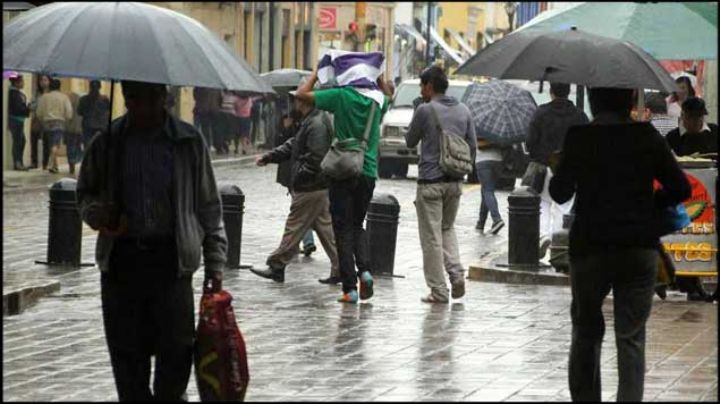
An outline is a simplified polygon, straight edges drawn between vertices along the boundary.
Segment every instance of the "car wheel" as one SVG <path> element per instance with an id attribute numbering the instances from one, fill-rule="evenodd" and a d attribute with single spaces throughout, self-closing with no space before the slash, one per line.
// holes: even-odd
<path id="1" fill-rule="evenodd" d="M 387 179 L 392 177 L 392 170 L 393 166 L 391 161 L 380 159 L 378 167 L 378 173 L 379 177 L 383 179 Z"/>

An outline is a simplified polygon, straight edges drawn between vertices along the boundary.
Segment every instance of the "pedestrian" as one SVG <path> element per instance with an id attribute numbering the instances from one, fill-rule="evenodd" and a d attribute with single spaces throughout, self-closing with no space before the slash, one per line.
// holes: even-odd
<path id="1" fill-rule="evenodd" d="M 50 151 L 49 139 L 45 135 L 42 125 L 42 121 L 37 115 L 37 108 L 39 100 L 42 96 L 50 91 L 49 87 L 51 79 L 46 75 L 39 75 L 36 79 L 37 85 L 31 106 L 32 117 L 31 120 L 31 134 L 30 138 L 31 152 L 31 169 L 37 169 L 39 166 L 39 153 L 38 143 L 42 142 L 42 167 L 43 171 L 47 169 L 48 162 Z"/>
<path id="2" fill-rule="evenodd" d="M 45 164 L 50 164 L 50 168 L 46 169 L 51 173 L 58 173 L 58 169 L 57 156 L 66 130 L 74 113 L 69 97 L 60 91 L 61 83 L 59 79 L 52 78 L 49 86 L 50 92 L 43 94 L 39 99 L 36 113 L 42 123 L 43 133 L 43 137 L 47 138 L 50 148 L 49 162 Z"/>
<path id="3" fill-rule="evenodd" d="M 677 85 L 677 91 L 672 93 L 670 97 L 667 98 L 667 114 L 679 121 L 680 126 L 682 124 L 680 121 L 682 109 L 682 105 L 688 97 L 695 97 L 696 93 L 691 81 L 687 75 L 684 75 L 677 77 L 675 81 Z"/>
<path id="4" fill-rule="evenodd" d="M 682 126 L 672 130 L 667 135 L 666 139 L 670 146 L 677 156 L 687 156 L 697 153 L 702 154 L 713 153 L 717 153 L 718 149 L 718 126 L 714 124 L 705 122 L 705 117 L 708 113 L 704 102 L 701 98 L 695 97 L 688 97 L 682 105 L 682 112 L 681 116 Z M 717 154 L 713 157 L 717 160 Z"/>
<path id="5" fill-rule="evenodd" d="M 201 134 L 189 124 L 174 117 L 165 108 L 167 90 L 164 85 L 129 81 L 122 81 L 122 89 L 127 113 L 113 122 L 110 131 L 98 134 L 90 145 L 80 170 L 77 193 L 82 219 L 92 228 L 99 231 L 96 254 L 96 260 L 101 271 L 101 296 L 104 326 L 119 401 L 185 401 L 193 356 L 194 318 L 192 276 L 203 260 L 205 273 L 204 287 L 214 292 L 221 291 L 223 269 L 226 261 L 227 243 L 221 219 L 221 205 L 209 153 L 202 140 Z M 151 356 L 155 356 L 153 391 L 149 388 Z"/>
<path id="6" fill-rule="evenodd" d="M 418 167 L 419 171 L 415 205 L 417 213 L 419 234 L 423 256 L 423 267 L 426 283 L 432 292 L 421 300 L 427 303 L 448 303 L 449 293 L 443 272 L 443 267 L 450 278 L 453 298 L 461 298 L 465 293 L 464 269 L 460 261 L 457 238 L 454 226 L 461 198 L 463 178 L 446 175 L 440 165 L 442 136 L 461 136 L 467 143 L 473 156 L 477 147 L 475 128 L 469 109 L 455 98 L 445 94 L 449 84 L 447 76 L 440 66 L 431 66 L 420 74 L 420 88 L 424 103 L 417 108 L 405 136 L 408 148 L 414 148 L 422 141 Z"/>
<path id="7" fill-rule="evenodd" d="M 296 134 L 288 139 L 285 143 L 257 158 L 255 163 L 259 166 L 291 160 L 289 184 L 292 200 L 289 213 L 286 221 L 284 234 L 279 247 L 269 255 L 266 262 L 269 268 L 263 270 L 250 269 L 257 275 L 279 282 L 284 282 L 285 267 L 298 253 L 298 244 L 311 228 L 316 231 L 331 262 L 330 280 L 339 278 L 339 264 L 329 207 L 328 184 L 321 171 L 320 164 L 330 146 L 333 130 L 329 117 L 310 103 L 295 99 L 295 109 L 302 115 Z"/>
<path id="8" fill-rule="evenodd" d="M 531 120 L 527 138 L 525 143 L 531 160 L 522 181 L 523 185 L 532 187 L 541 197 L 540 228 L 540 240 L 539 259 L 543 258 L 546 254 L 550 245 L 553 231 L 559 230 L 564 215 L 569 213 L 572 206 L 572 200 L 560 206 L 554 203 L 548 191 L 548 185 L 552 177 L 552 173 L 548 168 L 553 153 L 561 149 L 566 133 L 571 126 L 588 124 L 589 120 L 586 114 L 575 106 L 568 98 L 570 91 L 570 85 L 565 83 L 550 83 L 551 102 L 539 106 Z"/>
<path id="9" fill-rule="evenodd" d="M 93 137 L 107 130 L 109 123 L 111 107 L 110 102 L 107 96 L 100 94 L 101 82 L 97 80 L 89 80 L 89 93 L 80 98 L 77 110 L 77 114 L 82 117 L 82 142 L 83 152 L 86 152 Z"/>
<path id="10" fill-rule="evenodd" d="M 656 92 L 646 94 L 645 99 L 645 103 L 651 115 L 650 118 L 650 122 L 658 131 L 662 136 L 666 136 L 670 131 L 678 127 L 678 120 L 667 114 L 667 106 L 664 95 Z"/>
<path id="11" fill-rule="evenodd" d="M 334 139 L 339 140 L 354 138 L 360 140 L 369 124 L 369 134 L 363 162 L 362 174 L 357 177 L 341 180 L 330 179 L 329 189 L 330 207 L 334 233 L 336 238 L 340 269 L 343 286 L 343 296 L 337 301 L 343 303 L 357 303 L 358 298 L 365 300 L 373 296 L 373 278 L 370 272 L 369 261 L 369 245 L 363 225 L 375 185 L 377 174 L 378 149 L 380 134 L 380 122 L 389 105 L 388 90 L 382 77 L 375 78 L 373 84 L 383 91 L 372 89 L 365 89 L 361 92 L 350 84 L 334 88 L 312 90 L 318 79 L 318 71 L 317 66 L 306 83 L 298 88 L 296 97 L 334 115 Z M 378 104 L 377 108 L 372 108 L 373 101 Z M 358 278 L 360 282 L 360 292 L 358 296 Z M 354 269 L 357 264 L 358 272 Z M 356 61 L 363 58 L 359 56 Z"/>
<path id="12" fill-rule="evenodd" d="M 194 116 L 194 122 L 195 128 L 201 132 L 205 140 L 206 145 L 209 148 L 215 145 L 214 138 L 218 136 L 214 123 L 222 102 L 220 90 L 200 87 L 195 87 L 193 91 L 195 106 L 193 110 Z"/>
<path id="13" fill-rule="evenodd" d="M 614 308 L 614 327 L 617 350 L 618 382 L 617 401 L 642 401 L 645 369 L 645 326 L 651 311 L 657 269 L 659 238 L 653 217 L 655 210 L 677 205 L 691 196 L 690 184 L 662 137 L 649 122 L 635 122 L 631 119 L 632 89 L 591 88 L 589 93 L 593 122 L 588 125 L 570 127 L 567 134 L 561 156 L 550 184 L 550 192 L 555 202 L 564 203 L 575 195 L 575 214 L 569 237 L 572 335 L 568 370 L 570 394 L 573 401 L 601 401 L 601 350 L 605 328 L 602 308 L 604 299 L 612 288 Z M 656 178 L 663 188 L 653 194 L 653 182 Z"/>
<path id="14" fill-rule="evenodd" d="M 68 95 L 73 111 L 73 117 L 68 121 L 66 129 L 63 139 L 66 146 L 66 150 L 69 167 L 69 173 L 74 176 L 75 173 L 75 165 L 81 160 L 82 154 L 82 139 L 83 135 L 82 118 L 78 113 L 79 102 L 80 96 L 74 92 L 70 92 Z"/>
<path id="15" fill-rule="evenodd" d="M 229 144 L 238 137 L 239 129 L 239 120 L 236 111 L 237 96 L 234 91 L 222 91 L 222 96 L 221 110 L 222 134 L 218 140 L 218 154 L 229 154 Z"/>
<path id="16" fill-rule="evenodd" d="M 482 138 L 478 138 L 477 141 L 478 148 L 475 159 L 477 178 L 481 186 L 481 203 L 478 220 L 475 227 L 483 234 L 488 215 L 492 217 L 492 224 L 490 229 L 490 233 L 495 235 L 503 228 L 505 224 L 499 211 L 498 204 L 495 194 L 495 188 L 502 169 L 502 156 L 500 148 L 496 145 Z"/>
<path id="17" fill-rule="evenodd" d="M 236 134 L 233 140 L 235 147 L 235 154 L 239 154 L 239 148 L 241 149 L 243 156 L 247 154 L 248 150 L 251 150 L 251 146 L 250 133 L 252 120 L 251 115 L 253 103 L 252 97 L 237 97 L 235 103 L 235 112 L 237 117 L 238 129 L 235 133 Z"/>
<path id="18" fill-rule="evenodd" d="M 8 124 L 12 139 L 13 169 L 19 171 L 25 171 L 29 170 L 23 165 L 23 158 L 26 141 L 24 130 L 25 119 L 29 117 L 30 113 L 30 106 L 27 102 L 27 98 L 22 90 L 24 86 L 24 80 L 22 75 L 16 73 L 10 80 L 11 85 L 8 96 Z"/>

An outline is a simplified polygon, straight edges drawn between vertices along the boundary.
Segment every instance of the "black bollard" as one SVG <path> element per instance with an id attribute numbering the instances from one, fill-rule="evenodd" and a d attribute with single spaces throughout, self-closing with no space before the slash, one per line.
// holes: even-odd
<path id="1" fill-rule="evenodd" d="M 508 264 L 512 269 L 539 270 L 539 229 L 540 207 L 540 198 L 538 194 L 531 190 L 522 188 L 515 191 L 508 197 L 509 209 L 509 243 Z"/>
<path id="2" fill-rule="evenodd" d="M 224 226 L 228 243 L 227 258 L 226 267 L 234 269 L 241 268 L 245 269 L 253 267 L 248 265 L 240 265 L 242 238 L 242 232 L 245 197 L 240 188 L 234 185 L 226 185 L 221 187 L 219 191 L 222 205 Z"/>
<path id="3" fill-rule="evenodd" d="M 388 276 L 393 276 L 396 244 L 397 236 L 398 220 L 400 207 L 396 198 L 389 194 L 375 194 L 370 202 L 367 214 L 367 236 L 369 245 L 370 261 L 370 268 L 373 275 Z"/>
<path id="4" fill-rule="evenodd" d="M 80 266 L 82 231 L 82 222 L 77 204 L 76 192 L 77 180 L 69 178 L 64 178 L 51 185 L 49 192 L 49 222 L 47 256 L 47 262 L 35 261 L 38 263 L 50 265 L 67 265 Z"/>

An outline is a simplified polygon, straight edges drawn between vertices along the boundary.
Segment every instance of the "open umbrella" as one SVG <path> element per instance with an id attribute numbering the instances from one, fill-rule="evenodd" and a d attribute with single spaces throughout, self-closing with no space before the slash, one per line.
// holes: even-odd
<path id="1" fill-rule="evenodd" d="M 309 71 L 294 69 L 278 69 L 262 74 L 259 76 L 266 81 L 271 87 L 288 87 L 297 88 L 303 79 L 308 77 L 313 73 Z"/>
<path id="2" fill-rule="evenodd" d="M 273 93 L 254 70 L 213 33 L 196 20 L 174 11 L 142 3 L 126 2 L 105 2 L 93 3 L 57 2 L 32 9 L 14 19 L 3 28 L 3 68 L 9 70 L 105 80 L 131 80 L 180 86 L 192 86 L 224 89 L 255 93 Z"/>
<path id="3" fill-rule="evenodd" d="M 568 8 L 543 12 L 519 28 L 516 32 L 545 32 L 564 31 L 574 26 L 581 30 L 594 34 L 630 42 L 641 48 L 658 60 L 671 59 L 717 59 L 718 13 L 717 5 L 710 2 L 583 2 Z M 677 29 L 677 27 L 686 27 L 686 29 Z"/>
<path id="4" fill-rule="evenodd" d="M 671 92 L 676 90 L 675 82 L 660 64 L 646 52 L 631 43 L 592 34 L 575 29 L 565 31 L 544 33 L 540 32 L 516 32 L 495 42 L 479 52 L 457 69 L 456 74 L 481 75 L 499 78 L 553 81 L 595 87 L 636 88 L 656 89 Z"/>
<path id="5" fill-rule="evenodd" d="M 507 145 L 524 141 L 526 137 L 530 123 L 537 106 L 530 92 L 502 80 L 492 80 L 481 84 L 474 83 L 470 85 L 464 102 L 470 110 L 476 129 L 476 135 L 493 143 Z"/>

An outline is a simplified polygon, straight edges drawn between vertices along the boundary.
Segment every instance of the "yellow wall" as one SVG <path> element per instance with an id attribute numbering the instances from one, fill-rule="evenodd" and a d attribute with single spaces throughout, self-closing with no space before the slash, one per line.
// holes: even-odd
<path id="1" fill-rule="evenodd" d="M 438 19 L 436 30 L 440 36 L 444 38 L 445 28 L 453 28 L 459 33 L 463 33 L 467 39 L 468 21 L 468 8 L 471 3 L 465 2 L 440 2 L 440 6 L 442 9 L 442 15 Z M 451 35 L 446 41 L 450 46 L 456 49 L 461 49 L 459 45 Z M 474 33 L 469 36 L 474 38 Z"/>

